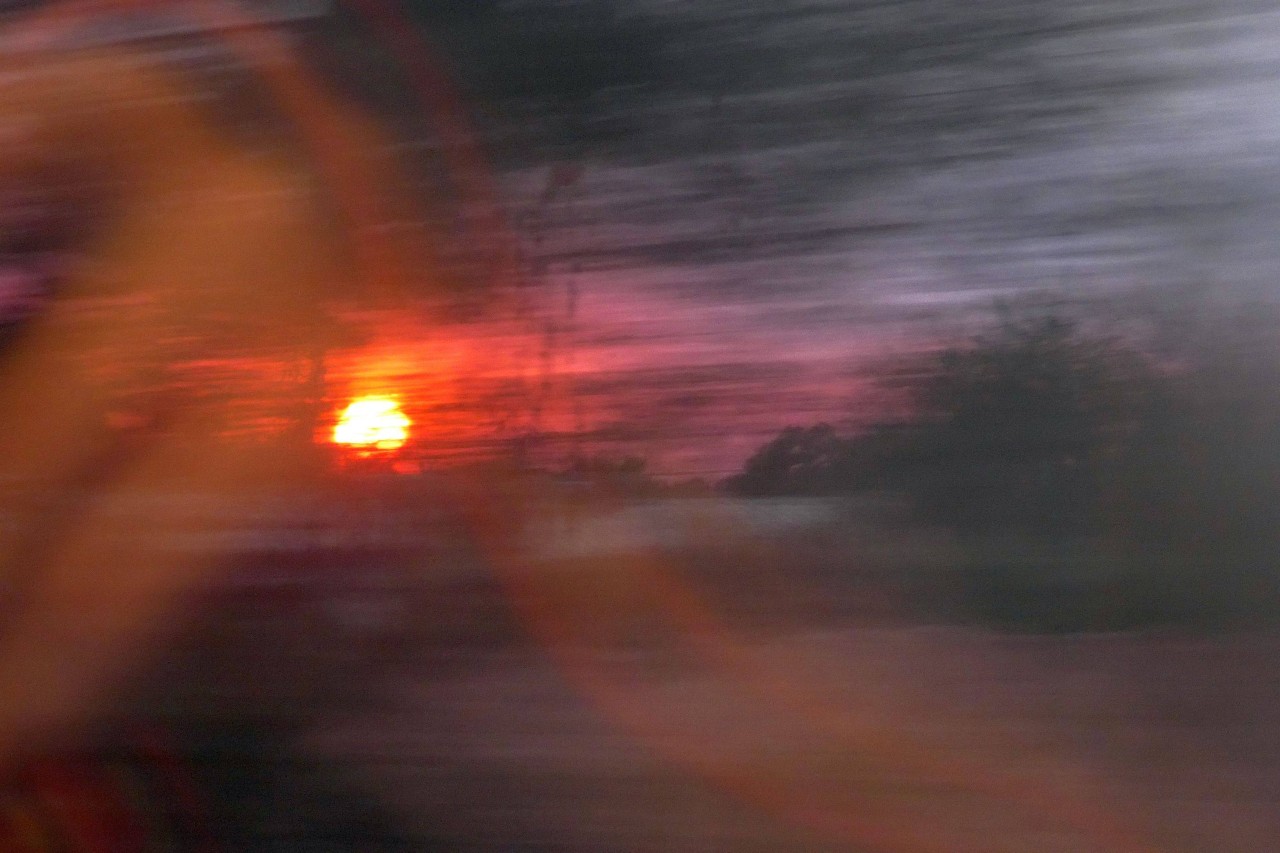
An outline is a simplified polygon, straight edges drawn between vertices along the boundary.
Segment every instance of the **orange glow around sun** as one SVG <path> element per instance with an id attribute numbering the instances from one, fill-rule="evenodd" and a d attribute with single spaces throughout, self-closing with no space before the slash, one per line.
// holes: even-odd
<path id="1" fill-rule="evenodd" d="M 398 401 L 389 397 L 370 396 L 354 400 L 346 407 L 334 428 L 333 442 L 360 451 L 395 450 L 403 446 L 408 438 L 411 421 L 401 410 Z"/>

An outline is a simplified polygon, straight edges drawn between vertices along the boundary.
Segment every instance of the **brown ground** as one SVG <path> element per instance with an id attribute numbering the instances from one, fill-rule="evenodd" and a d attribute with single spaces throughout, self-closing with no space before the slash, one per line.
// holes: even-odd
<path id="1" fill-rule="evenodd" d="M 1018 637 L 972 626 L 926 624 L 893 613 L 873 587 L 812 585 L 769 582 L 759 561 L 732 584 L 733 567 L 682 573 L 709 594 L 717 624 L 700 622 L 695 608 L 674 628 L 644 600 L 654 588 L 635 553 L 545 560 L 539 581 L 515 588 L 515 599 L 544 641 L 529 640 L 500 585 L 482 565 L 449 552 L 426 560 L 434 572 L 366 573 L 357 595 L 346 581 L 279 604 L 275 613 L 242 606 L 235 619 L 213 618 L 192 651 L 174 658 L 164 702 L 210 717 L 251 706 L 290 718 L 298 754 L 389 814 L 424 850 L 638 852 L 647 851 L 1077 851 L 1267 853 L 1280 848 L 1280 636 L 1270 633 L 1200 636 L 1152 633 Z"/>

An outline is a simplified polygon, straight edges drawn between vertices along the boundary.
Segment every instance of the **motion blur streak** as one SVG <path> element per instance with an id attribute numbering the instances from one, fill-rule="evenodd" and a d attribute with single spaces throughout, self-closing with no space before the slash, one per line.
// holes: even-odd
<path id="1" fill-rule="evenodd" d="M 852 784 L 833 784 L 820 765 L 836 756 L 856 757 L 887 778 L 907 778 L 929 790 L 963 792 L 999 805 L 1006 818 L 1021 810 L 1025 819 L 1052 821 L 1115 853 L 1157 853 L 1161 851 L 1113 815 L 1114 803 L 1087 802 L 1046 774 L 1018 776 L 1005 769 L 1013 745 L 952 735 L 929 745 L 903 728 L 902 720 L 876 719 L 873 710 L 833 704 L 822 688 L 791 668 L 769 663 L 739 641 L 666 557 L 644 552 L 613 561 L 607 581 L 594 576 L 583 560 L 537 561 L 510 537 L 510 521 L 539 499 L 509 488 L 471 494 L 466 503 L 476 532 L 530 631 L 550 653 L 570 682 L 609 719 L 687 772 L 825 840 L 887 851 L 990 851 L 1022 848 L 1016 831 L 1004 838 L 987 823 L 976 838 L 958 813 L 944 829 L 942 816 L 921 816 L 917 802 L 878 798 Z M 718 701 L 735 708 L 745 702 L 773 718 L 799 724 L 820 745 L 817 760 L 800 751 L 790 755 L 759 754 L 745 761 L 656 699 L 639 668 L 605 662 L 583 650 L 620 645 L 635 622 L 674 627 L 676 647 L 701 657 L 717 685 Z M 703 520 L 727 538 L 735 535 L 726 517 Z"/>
<path id="2" fill-rule="evenodd" d="M 76 220 L 53 225 L 66 272 L 50 285 L 47 303 L 13 344 L 0 373 L 0 407 L 5 413 L 0 474 L 53 504 L 28 507 L 22 524 L 4 533 L 5 624 L 0 646 L 0 764 L 18 748 L 38 745 L 81 713 L 100 690 L 143 662 L 166 631 L 166 613 L 213 568 L 208 558 L 158 551 L 146 544 L 156 524 L 126 520 L 112 505 L 134 495 L 192 488 L 227 496 L 251 494 L 257 485 L 296 482 L 308 471 L 307 448 L 240 445 L 220 440 L 223 403 L 179 391 L 156 392 L 148 382 L 180 362 L 287 348 L 306 354 L 324 297 L 359 288 L 324 206 L 306 190 L 307 171 L 285 157 L 265 158 L 240 146 L 203 111 L 185 84 L 146 56 L 117 49 L 62 49 L 57 37 L 74 25 L 79 3 L 31 20 L 29 48 L 6 58 L 0 72 L 0 113 L 9 123 L 0 154 L 0 189 L 11 195 L 35 194 Z M 370 130 L 295 75 L 285 78 L 308 119 L 318 122 L 330 158 L 360 167 L 374 142 Z M 384 237 L 376 250 L 359 253 L 368 276 L 394 288 L 404 266 Z M 364 200 L 388 187 L 364 171 L 343 176 Z M 94 371 L 109 362 L 116 377 L 105 385 Z M 377 234 L 348 224 L 343 234 Z M 355 221 L 371 211 L 357 205 Z"/>
<path id="3" fill-rule="evenodd" d="M 1169 316 L 1153 314 L 1143 276 L 1169 217 L 1188 254 L 1219 254 L 1184 238 L 1252 194 L 1271 160 L 1209 144 L 1216 177 L 1182 181 L 1184 130 L 1250 109 L 1204 110 L 1217 85 L 1143 94 L 1203 64 L 1206 44 L 1266 47 L 1252 32 L 1280 16 L 1234 15 L 1226 41 L 1202 40 L 1205 16 L 1176 0 L 1111 7 L 1009 0 L 974 9 L 956 1 L 344 0 L 298 29 L 260 27 L 258 3 L 183 2 L 185 41 L 100 35 L 157 3 L 75 0 L 20 17 L 0 66 L 0 595 L 0 773 L 141 716 L 209 746 L 228 807 L 267 850 L 322 844 L 333 803 L 373 802 L 389 828 L 450 837 L 446 850 L 564 853 L 895 851 L 899 853 L 1258 853 L 1276 848 L 1277 626 L 1280 482 L 1274 328 L 1238 346 L 1250 378 L 1206 360 L 1228 348 L 1178 331 L 1180 313 L 1213 330 L 1198 282 Z M 1183 43 L 1193 65 L 1144 70 L 1133 45 Z M 47 767 L 91 792 L 101 755 Z M 473 77 L 455 90 L 417 26 Z M 1280 210 L 1280 196 L 1259 185 L 1246 219 Z M 491 131 L 496 167 L 480 154 L 465 114 Z M 373 850 L 361 820 L 335 849 Z M 340 795 L 314 797 L 306 765 Z M 42 831 L 0 811 L 0 830 Z M 1276 122 L 1254 119 L 1271 152 Z"/>
<path id="4" fill-rule="evenodd" d="M 183 11 L 197 16 L 197 22 L 220 34 L 241 60 L 269 85 L 277 107 L 293 119 L 304 132 L 303 143 L 315 160 L 324 181 L 340 203 L 341 240 L 353 243 L 357 281 L 377 297 L 403 296 L 411 267 L 405 255 L 407 246 L 394 240 L 380 225 L 405 213 L 406 207 L 385 193 L 394 184 L 395 176 L 379 171 L 372 156 L 379 146 L 380 134 L 366 121 L 335 103 L 313 82 L 285 43 L 235 3 L 224 0 L 199 0 L 184 6 Z M 91 23 L 112 10 L 135 10 L 158 4 L 128 0 L 103 3 L 92 0 L 72 0 L 50 6 L 26 24 L 32 45 L 54 44 L 74 34 L 78 24 Z"/>

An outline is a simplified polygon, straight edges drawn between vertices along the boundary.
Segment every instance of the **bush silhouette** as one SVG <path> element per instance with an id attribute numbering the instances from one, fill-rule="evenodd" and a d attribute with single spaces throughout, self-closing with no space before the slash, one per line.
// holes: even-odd
<path id="1" fill-rule="evenodd" d="M 825 425 L 788 428 L 758 451 L 728 486 L 742 495 L 831 495 L 883 489 L 906 497 L 918 522 L 952 531 L 961 548 L 952 576 L 965 609 L 982 620 L 1040 630 L 1118 629 L 1169 621 L 1217 624 L 1243 616 L 1273 616 L 1280 597 L 1280 533 L 1272 520 L 1280 498 L 1280 360 L 1266 342 L 1223 336 L 1205 352 L 1158 359 L 1120 340 L 1089 333 L 1080 324 L 1051 313 L 1027 314 L 1003 309 L 990 331 L 920 360 L 903 383 L 906 417 L 848 437 Z"/>

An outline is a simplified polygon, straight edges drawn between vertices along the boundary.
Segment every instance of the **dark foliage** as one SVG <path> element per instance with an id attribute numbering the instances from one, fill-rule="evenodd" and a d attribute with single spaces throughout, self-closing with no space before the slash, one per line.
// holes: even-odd
<path id="1" fill-rule="evenodd" d="M 831 495 L 886 488 L 910 495 L 925 518 L 954 528 L 975 531 L 1012 528 L 1064 536 L 1101 532 L 1109 520 L 1124 477 L 1153 457 L 1174 453 L 1178 438 L 1173 383 L 1135 351 L 1113 340 L 1083 334 L 1073 323 L 1053 315 L 1022 317 L 1004 311 L 993 331 L 933 356 L 911 375 L 907 389 L 909 417 L 846 437 L 827 425 L 788 428 L 754 454 L 740 473 L 726 484 L 742 495 Z"/>
<path id="2" fill-rule="evenodd" d="M 1009 528 L 1061 537 L 1102 533 L 1110 518 L 1116 480 L 1171 436 L 1172 397 L 1167 382 L 1144 358 L 1116 342 L 1083 334 L 1072 323 L 1053 315 L 1021 318 L 1005 312 L 994 332 L 943 353 L 913 392 L 915 419 L 908 427 L 894 463 L 901 482 L 912 493 L 925 517 L 959 529 L 981 532 Z"/>
<path id="3" fill-rule="evenodd" d="M 731 491 L 746 496 L 805 495 L 830 495 L 845 492 L 856 485 L 849 480 L 858 443 L 840 436 L 826 423 L 807 428 L 796 426 L 786 428 L 774 439 L 758 450 L 748 461 L 742 473 L 730 479 L 727 484 Z"/>
<path id="4" fill-rule="evenodd" d="M 1280 600 L 1280 537 L 1272 520 L 1280 492 L 1280 406 L 1276 406 L 1280 372 L 1264 341 L 1217 341 L 1205 351 L 1159 363 L 1120 341 L 1096 336 L 1053 314 L 1026 315 L 1003 311 L 991 332 L 949 349 L 909 372 L 907 418 L 857 436 L 843 437 L 826 425 L 788 428 L 757 452 L 727 486 L 740 495 L 839 495 L 879 489 L 906 497 L 920 522 L 950 530 L 964 547 L 963 565 L 951 567 L 951 605 L 984 621 L 1030 630 L 1124 629 L 1155 623 L 1218 625 L 1253 617 L 1271 618 Z"/>

